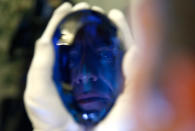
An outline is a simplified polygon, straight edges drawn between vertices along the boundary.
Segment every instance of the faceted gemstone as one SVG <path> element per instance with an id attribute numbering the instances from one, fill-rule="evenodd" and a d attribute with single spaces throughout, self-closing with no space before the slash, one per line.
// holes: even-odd
<path id="1" fill-rule="evenodd" d="M 114 104 L 116 99 L 120 93 L 123 86 L 123 77 L 121 69 L 121 63 L 124 52 L 124 47 L 123 49 L 122 43 L 118 36 L 118 31 L 116 26 L 104 15 L 95 11 L 89 10 L 82 10 L 70 14 L 64 18 L 57 28 L 55 33 L 53 37 L 54 48 L 56 57 L 55 56 L 54 73 L 53 78 L 55 82 L 57 89 L 64 104 L 67 109 L 71 114 L 76 122 L 85 126 L 94 126 L 104 118 L 108 113 Z"/>

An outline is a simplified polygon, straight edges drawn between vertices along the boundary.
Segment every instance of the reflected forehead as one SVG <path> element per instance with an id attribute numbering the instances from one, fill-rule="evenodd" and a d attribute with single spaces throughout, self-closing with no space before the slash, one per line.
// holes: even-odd
<path id="1" fill-rule="evenodd" d="M 111 38 L 111 40 L 103 40 L 99 39 L 88 42 L 87 41 L 85 42 L 77 42 L 73 43 L 71 47 L 70 46 L 70 50 L 78 50 L 86 48 L 88 49 L 99 50 L 103 49 L 107 50 L 111 50 L 117 48 L 119 48 L 121 44 L 119 40 L 118 39 L 116 40 Z"/>
<path id="2" fill-rule="evenodd" d="M 114 47 L 116 46 L 110 45 L 108 46 L 107 44 L 103 44 L 98 46 L 94 47 L 96 46 L 91 46 L 91 48 L 87 47 L 87 46 L 82 49 L 86 49 L 83 51 L 86 51 L 91 50 L 99 52 L 100 51 L 113 51 L 119 48 Z M 69 51 L 70 53 L 73 52 L 80 52 L 82 50 L 81 47 L 82 46 L 76 46 L 72 47 Z"/>

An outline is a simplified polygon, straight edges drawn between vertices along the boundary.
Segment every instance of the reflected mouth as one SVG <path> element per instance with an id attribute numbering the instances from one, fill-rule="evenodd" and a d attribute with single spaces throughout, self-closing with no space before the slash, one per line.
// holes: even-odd
<path id="1" fill-rule="evenodd" d="M 112 98 L 107 94 L 105 94 L 101 93 L 103 94 L 91 93 L 86 93 L 88 94 L 82 93 L 84 94 L 78 94 L 74 97 L 76 97 L 76 101 L 80 103 L 86 102 L 101 101 L 106 101 Z"/>
<path id="2" fill-rule="evenodd" d="M 106 107 L 110 104 L 108 104 L 111 100 L 111 98 L 106 95 L 88 94 L 83 95 L 85 94 L 81 95 L 78 95 L 80 96 L 76 98 L 76 101 L 79 107 L 83 110 L 88 111 L 92 110 L 97 111 L 99 111 L 103 109 L 108 108 Z"/>
<path id="3" fill-rule="evenodd" d="M 83 104 L 97 101 L 98 102 L 103 102 L 109 100 L 107 98 L 97 97 L 88 97 L 90 98 L 80 99 L 76 101 L 80 104 Z"/>

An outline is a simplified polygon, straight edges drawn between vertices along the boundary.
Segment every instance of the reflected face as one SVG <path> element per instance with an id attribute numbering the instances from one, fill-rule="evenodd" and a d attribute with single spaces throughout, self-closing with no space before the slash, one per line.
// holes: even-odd
<path id="1" fill-rule="evenodd" d="M 69 58 L 70 60 L 69 65 L 71 80 L 71 84 L 73 88 L 73 94 L 74 98 L 78 104 L 80 109 L 88 112 L 95 111 L 99 112 L 103 109 L 108 109 L 113 103 L 117 96 L 119 92 L 119 88 L 122 84 L 121 78 L 122 80 L 121 68 L 121 61 L 123 53 L 118 47 L 116 47 L 115 42 L 108 41 L 102 40 L 104 39 L 96 37 L 98 38 L 88 43 L 75 42 L 75 43 L 71 48 L 69 54 Z M 89 37 L 93 38 L 89 33 Z"/>
<path id="2" fill-rule="evenodd" d="M 60 92 L 63 101 L 71 114 L 74 116 L 75 120 L 81 124 L 88 125 L 94 125 L 104 118 L 111 108 L 122 89 L 123 85 L 123 76 L 121 70 L 122 56 L 123 58 L 124 51 L 121 45 L 121 43 L 117 36 L 117 30 L 114 25 L 109 25 L 108 19 L 106 18 L 106 22 L 103 21 L 105 18 L 102 18 L 96 14 L 89 14 L 91 15 L 89 20 L 93 22 L 89 22 L 79 27 L 75 34 L 71 44 L 63 45 L 57 45 L 56 48 L 56 61 L 55 67 L 56 73 L 56 77 L 54 74 L 54 79 L 60 91 L 62 86 L 64 93 Z M 62 35 L 57 39 L 62 39 Z M 63 30 L 65 26 L 61 26 L 64 27 L 60 30 Z M 100 21 L 104 22 L 103 25 Z M 97 23 L 97 18 L 99 20 Z"/>

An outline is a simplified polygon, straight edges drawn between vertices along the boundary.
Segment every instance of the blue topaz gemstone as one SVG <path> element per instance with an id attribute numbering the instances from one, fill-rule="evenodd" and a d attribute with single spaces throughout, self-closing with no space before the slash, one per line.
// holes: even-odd
<path id="1" fill-rule="evenodd" d="M 57 28 L 53 37 L 53 42 L 55 49 L 55 60 L 53 78 L 55 82 L 57 89 L 64 104 L 67 109 L 73 117 L 76 122 L 85 126 L 93 126 L 99 123 L 109 112 L 116 100 L 122 89 L 123 85 L 123 77 L 121 69 L 121 64 L 124 52 L 124 48 L 122 43 L 118 36 L 118 30 L 116 26 L 104 15 L 98 12 L 90 10 L 79 10 L 81 11 L 74 12 L 65 17 L 62 21 Z"/>

